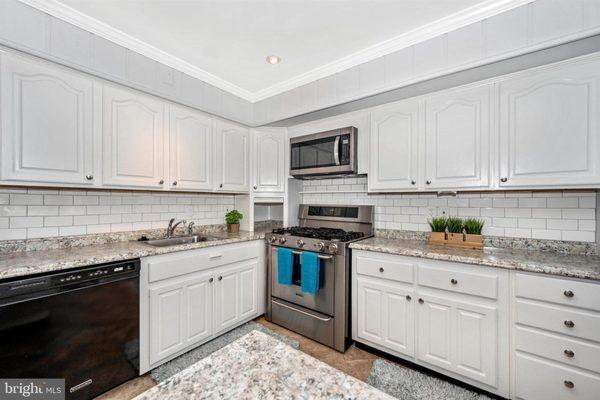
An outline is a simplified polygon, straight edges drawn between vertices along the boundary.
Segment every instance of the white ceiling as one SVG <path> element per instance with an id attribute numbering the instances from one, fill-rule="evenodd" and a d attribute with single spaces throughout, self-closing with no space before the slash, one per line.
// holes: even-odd
<path id="1" fill-rule="evenodd" d="M 262 94 L 285 90 L 301 76 L 305 76 L 345 60 L 351 59 L 355 55 L 433 23 L 476 13 L 479 9 L 490 8 L 490 0 L 375 0 L 329 1 L 265 0 L 260 1 L 124 0 L 58 0 L 63 4 L 88 17 L 88 24 L 99 21 L 104 28 L 110 27 L 122 32 L 139 44 L 147 45 L 151 58 L 154 51 L 171 58 L 186 67 L 184 71 L 198 71 L 197 77 L 209 76 L 208 82 L 251 100 L 257 100 Z M 274 66 L 266 63 L 265 58 L 271 54 L 281 56 L 282 62 Z M 506 0 L 493 0 L 495 4 L 511 2 Z"/>

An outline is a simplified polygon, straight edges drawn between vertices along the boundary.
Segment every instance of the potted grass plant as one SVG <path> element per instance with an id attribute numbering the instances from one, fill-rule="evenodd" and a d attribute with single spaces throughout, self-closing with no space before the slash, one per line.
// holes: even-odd
<path id="1" fill-rule="evenodd" d="M 474 247 L 479 248 L 483 246 L 483 238 L 481 234 L 484 225 L 484 221 L 473 218 L 469 218 L 464 221 L 465 241 L 466 242 Z"/>
<path id="2" fill-rule="evenodd" d="M 428 221 L 431 231 L 429 238 L 429 241 L 433 243 L 445 243 L 446 239 L 446 235 L 447 219 L 444 217 L 436 217 Z"/>
<path id="3" fill-rule="evenodd" d="M 449 217 L 446 222 L 447 226 L 448 233 L 447 240 L 449 243 L 460 244 L 464 241 L 463 233 L 464 227 L 464 223 L 462 219 L 457 217 Z"/>
<path id="4" fill-rule="evenodd" d="M 240 224 L 240 220 L 243 219 L 243 215 L 237 210 L 234 209 L 226 213 L 225 218 L 227 225 L 227 231 L 230 233 L 239 233 Z"/>

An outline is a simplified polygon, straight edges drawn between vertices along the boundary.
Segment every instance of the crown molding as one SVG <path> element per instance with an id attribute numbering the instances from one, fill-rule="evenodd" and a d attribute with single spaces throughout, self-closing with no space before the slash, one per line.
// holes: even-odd
<path id="1" fill-rule="evenodd" d="M 253 93 L 210 73 L 166 52 L 121 31 L 55 0 L 19 0 L 21 2 L 94 34 L 177 70 L 228 92 L 253 103 L 254 97 Z"/>
<path id="2" fill-rule="evenodd" d="M 296 88 L 339 72 L 373 60 L 468 25 L 532 2 L 536 0 L 489 0 L 432 22 L 390 39 L 359 51 L 256 92 L 252 92 L 223 79 L 153 46 L 55 0 L 18 0 L 28 5 L 87 31 L 205 82 L 253 103 Z"/>

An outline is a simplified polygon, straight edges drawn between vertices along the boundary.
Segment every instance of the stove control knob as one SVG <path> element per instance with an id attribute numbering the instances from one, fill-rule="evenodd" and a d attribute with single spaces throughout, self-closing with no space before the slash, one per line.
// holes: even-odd
<path id="1" fill-rule="evenodd" d="M 285 244 L 286 242 L 286 238 L 282 236 L 282 237 L 279 238 L 279 243 L 281 244 Z"/>
<path id="2" fill-rule="evenodd" d="M 299 239 L 296 243 L 298 247 L 302 248 L 304 245 L 305 244 L 303 240 Z"/>
<path id="3" fill-rule="evenodd" d="M 319 251 L 321 251 L 325 248 L 325 244 L 323 242 L 319 242 L 315 244 L 315 245 Z"/>
<path id="4" fill-rule="evenodd" d="M 330 253 L 334 253 L 337 252 L 338 247 L 337 244 L 333 243 L 328 246 L 328 249 Z"/>
<path id="5" fill-rule="evenodd" d="M 270 243 L 274 243 L 276 241 L 276 237 L 274 236 L 270 236 L 268 240 L 269 240 Z"/>

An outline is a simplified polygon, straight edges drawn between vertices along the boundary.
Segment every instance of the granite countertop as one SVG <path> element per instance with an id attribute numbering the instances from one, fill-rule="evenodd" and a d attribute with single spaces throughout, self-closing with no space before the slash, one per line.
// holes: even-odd
<path id="1" fill-rule="evenodd" d="M 600 280 L 600 256 L 575 255 L 555 253 L 547 251 L 516 249 L 485 248 L 480 250 L 458 248 L 442 245 L 429 245 L 427 241 L 373 237 L 353 243 L 349 247 L 354 249 L 409 256 L 479 265 L 569 277 L 596 280 Z"/>
<path id="2" fill-rule="evenodd" d="M 127 241 L 50 250 L 29 251 L 6 253 L 0 254 L 0 279 L 10 278 L 91 265 L 137 258 L 215 246 L 239 242 L 264 239 L 264 232 L 248 232 L 242 231 L 238 234 L 229 234 L 225 232 L 211 233 L 206 241 L 166 247 L 154 247 L 138 241 Z"/>
<path id="3" fill-rule="evenodd" d="M 150 400 L 169 399 L 173 400 L 202 399 L 354 399 L 393 399 L 392 397 L 369 385 L 322 362 L 270 336 L 255 330 L 136 397 L 134 400 Z"/>

